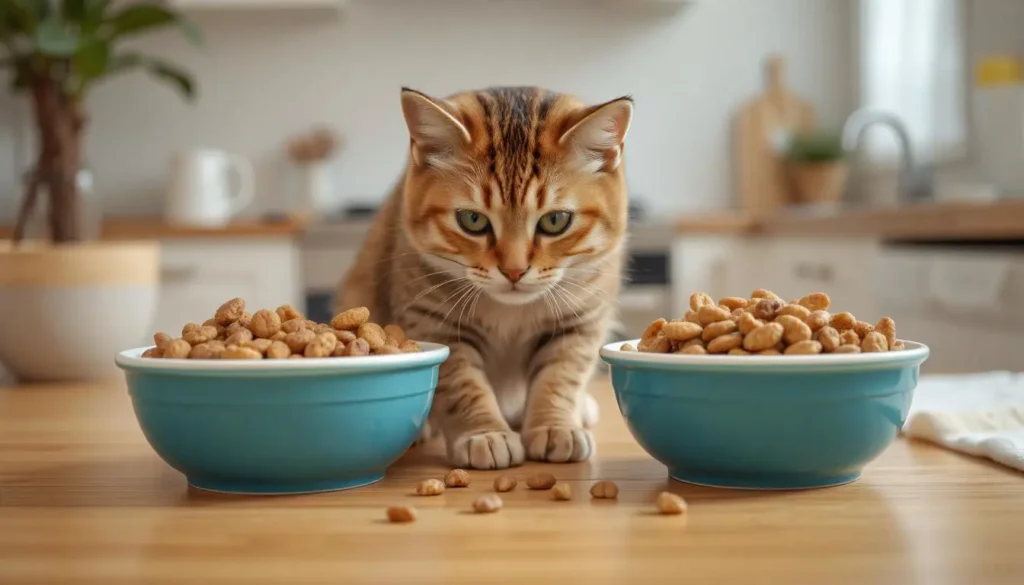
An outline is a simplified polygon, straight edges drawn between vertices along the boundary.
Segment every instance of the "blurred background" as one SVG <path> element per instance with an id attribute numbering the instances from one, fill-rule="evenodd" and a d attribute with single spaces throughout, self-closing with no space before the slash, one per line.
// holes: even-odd
<path id="1" fill-rule="evenodd" d="M 324 320 L 338 281 L 357 251 L 369 220 L 404 166 L 408 139 L 398 100 L 401 85 L 439 96 L 489 85 L 539 85 L 596 102 L 631 93 L 637 103 L 625 157 L 632 199 L 630 282 L 622 296 L 623 329 L 636 336 L 656 316 L 681 316 L 689 294 L 698 289 L 716 296 L 744 295 L 761 286 L 790 299 L 819 289 L 829 292 L 837 306 L 873 323 L 884 314 L 896 318 L 899 336 L 932 344 L 931 372 L 1016 368 L 1024 336 L 1024 186 L 1024 0 L 170 0 L 202 29 L 207 42 L 195 48 L 170 31 L 134 40 L 139 48 L 171 58 L 196 76 L 197 99 L 187 103 L 137 72 L 99 85 L 86 102 L 90 120 L 83 147 L 82 206 L 94 217 L 102 239 L 151 239 L 161 242 L 158 295 L 151 330 L 175 330 L 238 295 L 257 307 L 291 303 Z M 0 92 L 0 232 L 14 222 L 25 177 L 38 145 L 27 99 Z M 28 231 L 38 236 L 45 227 L 41 218 Z"/>

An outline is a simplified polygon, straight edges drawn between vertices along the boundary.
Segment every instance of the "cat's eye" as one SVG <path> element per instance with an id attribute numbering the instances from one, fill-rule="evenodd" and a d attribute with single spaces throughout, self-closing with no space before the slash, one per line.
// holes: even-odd
<path id="1" fill-rule="evenodd" d="M 571 212 L 567 211 L 555 211 L 546 214 L 540 218 L 537 225 L 538 231 L 545 235 L 554 236 L 560 235 L 566 231 L 570 225 L 573 217 Z"/>
<path id="2" fill-rule="evenodd" d="M 463 230 L 472 235 L 482 235 L 486 233 L 490 230 L 490 223 L 487 217 L 478 212 L 470 210 L 456 210 L 456 218 L 459 225 Z"/>

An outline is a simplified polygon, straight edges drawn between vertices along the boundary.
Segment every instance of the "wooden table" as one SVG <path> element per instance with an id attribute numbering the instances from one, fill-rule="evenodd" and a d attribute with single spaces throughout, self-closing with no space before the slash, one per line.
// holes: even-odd
<path id="1" fill-rule="evenodd" d="M 462 584 L 511 583 L 711 583 L 713 577 L 725 582 L 823 585 L 942 584 L 994 585 L 1024 583 L 1024 557 L 1018 540 L 1024 527 L 1024 476 L 1003 468 L 924 445 L 897 441 L 855 484 L 824 490 L 788 493 L 711 490 L 667 481 L 666 469 L 646 456 L 631 438 L 613 404 L 607 381 L 594 383 L 603 408 L 597 459 L 581 465 L 532 465 L 513 471 L 519 477 L 541 468 L 571 482 L 577 495 L 572 502 L 553 502 L 548 493 L 519 490 L 505 495 L 505 509 L 494 515 L 469 514 L 470 501 L 489 490 L 497 472 L 472 472 L 473 485 L 432 499 L 410 495 L 419 479 L 441 476 L 446 469 L 435 447 L 414 451 L 392 469 L 382 484 L 354 491 L 307 496 L 250 498 L 216 495 L 190 490 L 183 477 L 163 464 L 143 441 L 122 385 L 29 387 L 0 391 L 0 581 L 3 585 L 64 584 L 124 585 L 358 583 Z M 684 496 L 691 505 L 687 518 L 652 514 L 652 498 L 666 488 Z M 416 505 L 421 515 L 415 524 L 393 525 L 384 522 L 384 507 L 394 503 Z M 616 480 L 622 491 L 618 501 L 591 501 L 587 493 L 593 479 Z"/>

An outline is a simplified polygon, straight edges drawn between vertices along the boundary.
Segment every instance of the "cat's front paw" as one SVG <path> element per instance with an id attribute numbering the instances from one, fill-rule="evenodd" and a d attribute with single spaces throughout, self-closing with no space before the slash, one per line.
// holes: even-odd
<path id="1" fill-rule="evenodd" d="M 524 450 L 520 436 L 516 433 L 509 431 L 496 431 L 463 436 L 449 443 L 448 452 L 450 464 L 456 467 L 466 467 L 476 469 L 504 469 L 522 464 L 524 460 Z"/>
<path id="2" fill-rule="evenodd" d="M 589 459 L 595 451 L 595 445 L 592 433 L 583 427 L 571 426 L 542 426 L 528 429 L 523 431 L 523 442 L 526 447 L 528 457 L 532 460 L 554 462 L 560 463 L 582 461 Z"/>

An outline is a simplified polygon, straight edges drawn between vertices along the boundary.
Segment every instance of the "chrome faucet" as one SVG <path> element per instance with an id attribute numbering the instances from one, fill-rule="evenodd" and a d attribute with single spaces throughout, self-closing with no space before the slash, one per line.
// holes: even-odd
<path id="1" fill-rule="evenodd" d="M 898 117 L 887 112 L 864 108 L 854 111 L 847 119 L 842 130 L 842 148 L 849 155 L 855 155 L 859 150 L 867 129 L 877 124 L 881 124 L 890 127 L 896 135 L 902 151 L 903 164 L 899 178 L 898 203 L 914 202 L 932 198 L 933 188 L 930 168 L 918 164 L 915 158 L 909 134 L 905 125 Z M 845 199 L 864 202 L 860 173 L 851 172 Z"/>

